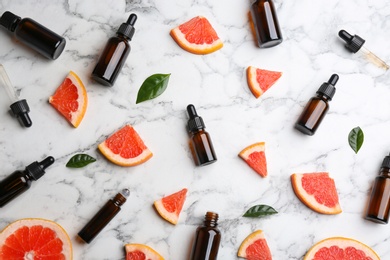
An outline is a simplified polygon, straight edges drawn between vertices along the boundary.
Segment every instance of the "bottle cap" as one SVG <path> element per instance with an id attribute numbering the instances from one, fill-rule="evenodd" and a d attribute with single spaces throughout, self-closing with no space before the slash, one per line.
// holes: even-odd
<path id="1" fill-rule="evenodd" d="M 29 111 L 30 113 L 30 110 L 26 100 L 24 99 L 18 101 L 13 103 L 10 107 L 13 114 L 19 121 L 21 124 L 22 125 L 26 127 L 30 127 L 32 124 L 32 122 L 28 114 Z"/>
<path id="2" fill-rule="evenodd" d="M 18 16 L 8 11 L 7 11 L 5 12 L 4 12 L 0 19 L 0 24 L 9 30 L 9 31 L 14 32 L 16 28 L 17 23 L 21 20 L 21 17 Z"/>
<path id="3" fill-rule="evenodd" d="M 130 15 L 126 23 L 122 23 L 117 32 L 118 33 L 123 35 L 131 40 L 135 32 L 135 30 L 134 25 L 137 19 L 137 18 L 136 14 L 130 14 Z"/>
<path id="4" fill-rule="evenodd" d="M 350 51 L 354 53 L 355 53 L 360 50 L 360 49 L 363 45 L 365 42 L 365 40 L 360 37 L 361 36 L 355 35 L 353 36 L 344 30 L 340 30 L 339 33 L 339 37 L 345 41 L 346 42 L 345 47 Z"/>
<path id="5" fill-rule="evenodd" d="M 339 78 L 340 77 L 336 74 L 333 74 L 328 81 L 328 82 L 323 83 L 316 93 L 319 94 L 327 96 L 329 99 L 330 100 L 332 99 L 334 95 L 336 90 L 335 86 Z"/>
<path id="6" fill-rule="evenodd" d="M 34 180 L 37 180 L 42 177 L 45 173 L 45 169 L 54 163 L 55 159 L 51 156 L 48 157 L 39 163 L 38 162 L 34 162 L 27 166 L 26 169 L 26 170 L 31 176 Z"/>
<path id="7" fill-rule="evenodd" d="M 199 116 L 198 116 L 195 108 L 194 105 L 191 104 L 187 106 L 187 110 L 189 118 L 187 125 L 189 133 L 190 132 L 195 132 L 199 130 L 201 130 L 205 128 L 205 125 L 202 118 Z"/>
<path id="8" fill-rule="evenodd" d="M 390 153 L 389 155 L 385 157 L 382 163 L 381 167 L 383 167 L 390 168 Z"/>

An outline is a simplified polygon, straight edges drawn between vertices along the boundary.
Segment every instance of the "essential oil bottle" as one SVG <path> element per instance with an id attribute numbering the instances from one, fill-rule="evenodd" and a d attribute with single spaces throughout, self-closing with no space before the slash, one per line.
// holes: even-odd
<path id="1" fill-rule="evenodd" d="M 386 224 L 388 223 L 390 206 L 390 154 L 384 158 L 381 166 L 379 174 L 376 178 L 372 189 L 367 211 L 365 218 L 368 220 L 373 221 L 377 223 Z"/>
<path id="2" fill-rule="evenodd" d="M 257 39 L 258 45 L 261 48 L 266 48 L 275 46 L 281 43 L 283 39 L 279 25 L 276 11 L 272 0 L 255 0 L 251 6 L 251 19 L 253 24 L 253 28 Z"/>
<path id="3" fill-rule="evenodd" d="M 205 125 L 202 118 L 198 116 L 194 105 L 191 104 L 187 106 L 187 110 L 189 118 L 187 125 L 187 128 L 190 135 L 190 139 L 189 143 L 192 155 L 197 166 L 202 166 L 210 164 L 217 161 L 217 159 L 209 133 L 205 131 Z"/>
<path id="4" fill-rule="evenodd" d="M 294 127 L 301 132 L 308 135 L 314 135 L 316 131 L 323 119 L 329 109 L 329 101 L 331 101 L 334 95 L 336 90 L 335 86 L 339 78 L 338 74 L 333 74 L 330 78 L 328 82 L 323 83 L 316 93 L 317 95 L 309 100 L 308 104 L 307 104 Z"/>
<path id="5" fill-rule="evenodd" d="M 117 32 L 117 36 L 110 38 L 107 43 L 104 50 L 99 59 L 97 64 L 94 69 L 92 73 L 92 78 L 96 81 L 104 85 L 109 86 L 113 86 L 130 52 L 131 48 L 129 42 L 132 38 L 135 32 L 134 25 L 138 17 L 134 14 L 131 14 L 128 19 L 126 23 L 122 23 Z"/>
<path id="6" fill-rule="evenodd" d="M 50 156 L 40 162 L 34 162 L 27 166 L 24 171 L 16 171 L 1 181 L 0 182 L 0 207 L 2 207 L 29 189 L 32 181 L 35 181 L 42 177 L 45 173 L 45 169 L 54 163 L 55 159 Z"/>
<path id="7" fill-rule="evenodd" d="M 217 258 L 221 237 L 221 233 L 217 227 L 218 223 L 218 214 L 213 212 L 207 212 L 205 216 L 204 225 L 197 228 L 195 238 L 192 249 L 191 257 L 190 260 L 216 260 Z"/>
<path id="8" fill-rule="evenodd" d="M 60 56 L 64 49 L 66 44 L 66 40 L 62 37 L 30 18 L 26 18 L 22 19 L 18 16 L 8 11 L 7 11 L 0 17 L 0 25 L 4 26 L 8 30 L 13 33 L 16 39 L 39 53 L 47 58 L 54 60 Z"/>
<path id="9" fill-rule="evenodd" d="M 124 189 L 119 193 L 112 199 L 107 202 L 95 215 L 84 227 L 78 234 L 79 238 L 81 238 L 84 242 L 89 243 L 95 238 L 112 219 L 118 214 L 121 209 L 121 206 L 125 203 L 127 198 L 130 194 L 130 191 L 128 189 Z"/>

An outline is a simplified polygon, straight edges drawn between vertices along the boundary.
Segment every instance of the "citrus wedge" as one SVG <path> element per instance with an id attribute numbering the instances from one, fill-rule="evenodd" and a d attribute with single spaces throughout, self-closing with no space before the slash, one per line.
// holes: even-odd
<path id="1" fill-rule="evenodd" d="M 115 164 L 122 166 L 133 166 L 138 165 L 145 162 L 151 158 L 153 154 L 146 146 L 143 141 L 135 130 L 131 125 L 126 125 L 117 131 L 103 142 L 97 146 L 100 151 L 107 159 Z"/>
<path id="2" fill-rule="evenodd" d="M 72 247 L 70 239 L 65 230 L 59 225 L 53 221 L 42 219 L 31 218 L 29 219 L 20 219 L 10 224 L 4 229 L 0 235 L 0 260 L 21 259 L 40 259 L 63 260 L 67 260 L 72 259 Z"/>
<path id="3" fill-rule="evenodd" d="M 282 72 L 272 71 L 261 69 L 251 66 L 249 66 L 246 71 L 247 73 L 247 81 L 249 88 L 254 96 L 258 98 L 268 90 L 271 86 L 275 84 L 282 75 Z"/>
<path id="4" fill-rule="evenodd" d="M 293 189 L 296 195 L 306 206 L 315 211 L 319 213 L 326 214 L 338 214 L 342 212 L 339 202 L 338 194 L 336 188 L 334 180 L 330 178 L 328 172 L 314 172 L 316 173 L 293 174 L 291 176 L 291 180 Z"/>
<path id="5" fill-rule="evenodd" d="M 210 23 L 206 18 L 201 16 L 197 16 L 173 29 L 169 32 L 172 37 L 180 47 L 189 52 L 196 54 L 208 54 L 216 51 L 223 47 L 223 43 Z"/>
<path id="6" fill-rule="evenodd" d="M 349 259 L 358 260 L 380 260 L 380 257 L 368 246 L 356 240 L 350 238 L 340 237 L 332 237 L 323 240 L 315 244 L 307 253 L 304 258 L 304 260 L 345 260 Z"/>
<path id="7" fill-rule="evenodd" d="M 267 175 L 267 165 L 265 151 L 265 144 L 264 142 L 260 142 L 251 145 L 245 148 L 238 154 L 240 158 L 241 158 L 254 170 L 262 177 L 266 177 Z"/>
<path id="8" fill-rule="evenodd" d="M 71 71 L 62 83 L 57 89 L 53 96 L 49 97 L 49 103 L 62 115 L 75 127 L 77 128 L 81 122 L 85 114 L 87 107 L 88 102 L 86 89 L 77 74 Z"/>
<path id="9" fill-rule="evenodd" d="M 182 208 L 186 198 L 187 189 L 185 187 L 184 189 L 155 201 L 154 204 L 155 207 L 160 216 L 167 221 L 175 225 L 178 222 L 179 216 L 182 210 Z"/>
<path id="10" fill-rule="evenodd" d="M 238 251 L 238 257 L 247 258 L 245 259 L 254 260 L 272 260 L 272 256 L 269 248 L 263 233 L 262 230 L 258 230 L 248 235 L 241 244 Z"/>
<path id="11" fill-rule="evenodd" d="M 125 246 L 126 256 L 126 260 L 164 260 L 164 258 L 158 253 L 150 247 L 146 245 L 142 244 L 126 244 Z"/>

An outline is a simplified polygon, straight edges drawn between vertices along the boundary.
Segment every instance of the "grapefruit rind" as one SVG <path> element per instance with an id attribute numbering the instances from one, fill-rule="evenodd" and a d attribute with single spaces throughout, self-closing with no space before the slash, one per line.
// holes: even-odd
<path id="1" fill-rule="evenodd" d="M 71 71 L 70 72 L 61 84 L 57 89 L 54 95 L 49 97 L 49 103 L 52 104 L 55 109 L 62 115 L 76 128 L 79 126 L 86 112 L 88 101 L 87 92 L 85 87 L 81 80 L 75 72 Z M 71 119 L 68 119 L 67 116 L 62 113 L 53 103 L 54 99 L 55 101 L 55 96 L 58 90 L 62 85 L 65 81 L 66 79 L 70 79 L 73 84 L 77 87 L 78 93 L 78 97 L 77 101 L 78 105 L 79 106 L 77 111 L 71 112 Z"/>
<path id="2" fill-rule="evenodd" d="M 40 225 L 41 226 L 49 228 L 55 232 L 57 236 L 63 243 L 62 248 L 63 249 L 62 253 L 65 257 L 66 260 L 70 260 L 73 259 L 73 251 L 71 241 L 69 236 L 63 227 L 53 221 L 39 218 L 27 218 L 25 219 L 20 219 L 16 221 L 11 223 L 3 229 L 3 230 L 0 234 L 0 259 L 3 259 L 1 253 L 1 248 L 4 244 L 7 238 L 11 235 L 15 233 L 15 231 L 24 226 L 29 227 Z"/>
<path id="3" fill-rule="evenodd" d="M 183 205 L 185 201 L 187 190 L 188 189 L 182 189 L 181 191 L 171 194 L 160 199 L 155 201 L 154 204 L 153 204 L 159 215 L 165 220 L 174 225 L 176 225 L 178 222 Z M 180 208 L 179 209 L 175 209 L 177 210 L 173 212 L 169 212 L 165 207 L 163 201 L 164 198 L 177 194 L 181 193 L 184 192 L 184 197 L 183 201 L 181 205 L 176 205 Z"/>
<path id="4" fill-rule="evenodd" d="M 147 260 L 164 260 L 164 259 L 160 254 L 150 247 L 146 245 L 142 244 L 127 244 L 125 245 L 126 257 L 129 252 L 139 251 L 145 254 Z"/>
<path id="5" fill-rule="evenodd" d="M 339 202 L 337 202 L 335 206 L 331 208 L 317 202 L 314 195 L 312 195 L 308 193 L 304 189 L 302 185 L 302 177 L 306 174 L 299 174 L 295 173 L 291 175 L 291 181 L 294 192 L 299 199 L 301 200 L 301 202 L 314 211 L 323 214 L 331 215 L 336 214 L 338 214 L 342 212 Z M 322 174 L 320 173 L 313 173 L 316 174 Z M 312 173 L 306 173 L 309 174 L 314 174 Z M 334 182 L 330 177 L 329 178 Z M 329 175 L 328 173 L 325 174 Z M 337 190 L 336 193 L 337 195 Z"/>
<path id="6" fill-rule="evenodd" d="M 380 258 L 373 249 L 359 241 L 350 238 L 340 237 L 332 237 L 320 241 L 311 247 L 307 253 L 306 254 L 303 260 L 313 260 L 315 255 L 320 249 L 325 247 L 329 248 L 332 246 L 336 246 L 342 249 L 346 249 L 348 247 L 353 247 L 364 252 L 366 255 L 366 257 L 370 257 L 373 260 L 380 260 Z"/>
<path id="7" fill-rule="evenodd" d="M 243 258 L 247 258 L 247 248 L 254 243 L 259 240 L 264 240 L 264 241 L 268 248 L 264 234 L 262 230 L 257 230 L 252 233 L 245 238 L 238 249 L 237 256 Z M 270 254 L 270 250 L 269 252 L 266 252 L 266 254 Z"/>
<path id="8" fill-rule="evenodd" d="M 253 95 L 257 98 L 258 98 L 262 95 L 273 85 L 277 82 L 282 75 L 282 72 L 273 71 L 261 69 L 252 66 L 248 66 L 246 70 L 246 73 L 248 86 Z M 261 86 L 259 82 L 257 80 L 257 69 L 258 71 L 273 75 L 273 79 L 269 80 L 266 84 Z"/>
<path id="9" fill-rule="evenodd" d="M 198 44 L 189 42 L 186 38 L 186 36 L 180 29 L 180 25 L 175 28 L 174 28 L 170 31 L 170 35 L 181 48 L 191 53 L 196 54 L 202 55 L 203 54 L 209 54 L 218 50 L 222 48 L 223 47 L 223 43 L 221 39 L 217 36 L 217 39 L 213 39 L 215 40 L 210 44 L 205 43 L 203 44 Z M 214 29 L 205 17 L 199 16 L 197 17 L 192 18 L 195 19 L 205 19 L 205 20 L 211 28 L 215 33 L 216 36 L 216 33 Z M 189 22 L 188 20 L 186 23 Z"/>
<path id="10" fill-rule="evenodd" d="M 263 152 L 265 156 L 265 142 L 259 142 L 251 145 L 250 145 L 242 150 L 238 155 L 238 156 L 246 162 L 251 168 L 257 172 L 260 176 L 265 177 L 268 175 L 267 170 L 267 168 L 266 167 L 265 172 L 259 172 L 248 163 L 249 157 L 249 156 L 255 152 Z M 266 162 L 265 160 L 265 165 L 267 166 Z"/>

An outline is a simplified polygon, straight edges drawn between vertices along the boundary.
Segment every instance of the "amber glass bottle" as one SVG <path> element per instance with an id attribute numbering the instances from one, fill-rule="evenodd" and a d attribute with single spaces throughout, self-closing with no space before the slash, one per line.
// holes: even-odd
<path id="1" fill-rule="evenodd" d="M 30 18 L 26 18 L 22 19 L 18 16 L 8 11 L 1 16 L 0 20 L 0 24 L 6 28 L 10 31 L 13 32 L 16 39 L 33 49 L 47 58 L 54 60 L 58 58 L 63 51 L 66 44 L 66 40 L 62 37 L 43 26 Z"/>
<path id="2" fill-rule="evenodd" d="M 280 44 L 283 40 L 277 16 L 274 5 L 272 0 L 257 0 L 252 4 L 251 9 L 251 17 L 253 24 L 253 28 L 260 48 L 272 47 Z"/>
<path id="3" fill-rule="evenodd" d="M 373 188 L 372 187 L 371 195 L 367 211 L 365 218 L 372 221 L 383 224 L 388 224 L 390 205 L 390 155 L 385 157 L 382 163 L 380 171 L 379 176 L 376 177 Z"/>
<path id="4" fill-rule="evenodd" d="M 118 214 L 121 209 L 120 207 L 126 202 L 126 198 L 130 195 L 130 191 L 128 189 L 124 189 L 121 193 L 119 193 L 112 199 L 107 202 L 84 227 L 78 234 L 78 235 L 84 242 L 89 243 L 95 238 L 112 219 Z"/>
<path id="5" fill-rule="evenodd" d="M 218 214 L 213 212 L 207 212 L 205 216 L 204 225 L 197 228 L 195 238 L 192 249 L 192 251 L 190 260 L 216 260 L 219 248 L 221 238 L 221 234 L 218 228 L 217 229 Z"/>
<path id="6" fill-rule="evenodd" d="M 132 38 L 135 32 L 134 25 L 138 17 L 134 14 L 131 14 L 128 19 L 126 23 L 122 23 L 120 27 L 117 32 L 117 36 L 110 38 L 107 43 L 92 73 L 92 78 L 98 82 L 104 85 L 109 86 L 113 86 L 130 52 L 131 48 L 129 42 Z"/>
<path id="7" fill-rule="evenodd" d="M 329 109 L 329 105 L 328 102 L 332 100 L 336 90 L 335 85 L 340 77 L 336 74 L 333 74 L 330 78 L 328 82 L 323 83 L 316 93 L 317 93 L 317 96 L 310 99 L 304 110 L 300 116 L 296 124 L 295 123 L 295 128 L 305 134 L 310 135 L 314 135 L 318 127 Z"/>
<path id="8" fill-rule="evenodd" d="M 195 107 L 191 104 L 187 106 L 187 110 L 189 117 L 188 123 L 187 124 L 188 130 L 190 134 L 190 140 L 189 144 L 196 166 L 202 166 L 207 165 L 217 161 L 217 159 L 209 133 L 205 131 L 205 125 L 202 118 L 198 116 Z"/>

